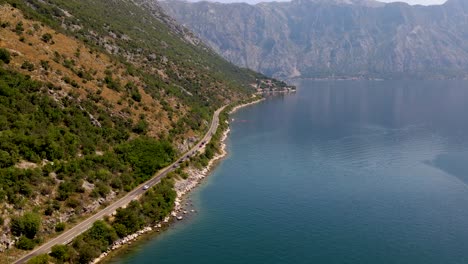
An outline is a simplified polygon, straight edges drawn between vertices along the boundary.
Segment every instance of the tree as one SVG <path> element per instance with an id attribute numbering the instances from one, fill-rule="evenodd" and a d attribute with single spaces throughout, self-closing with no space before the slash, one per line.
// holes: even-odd
<path id="1" fill-rule="evenodd" d="M 10 227 L 11 233 L 15 236 L 21 236 L 23 232 L 24 228 L 24 224 L 23 223 L 22 218 L 20 218 L 16 217 L 12 219 L 10 223 Z"/>
<path id="2" fill-rule="evenodd" d="M 62 262 L 64 262 L 70 259 L 70 257 L 69 248 L 65 245 L 54 245 L 51 250 L 50 256 Z"/>
<path id="3" fill-rule="evenodd" d="M 25 236 L 31 239 L 33 239 L 39 230 L 41 223 L 41 219 L 39 215 L 34 213 L 26 213 L 23 217 L 24 228 L 24 232 Z"/>
<path id="4" fill-rule="evenodd" d="M 77 249 L 78 255 L 79 253 L 78 262 L 81 263 L 88 263 L 100 255 L 100 252 L 95 248 L 87 244 L 83 244 Z"/>
<path id="5" fill-rule="evenodd" d="M 144 219 L 140 215 L 141 206 L 138 202 L 132 201 L 127 208 L 118 208 L 115 216 L 115 220 L 113 224 L 114 228 L 117 232 L 120 237 L 123 237 L 140 229 L 144 224 Z"/>
<path id="6" fill-rule="evenodd" d="M 40 216 L 34 213 L 30 212 L 29 212 L 22 215 L 24 216 L 13 218 L 10 224 L 10 229 L 13 235 L 18 236 L 24 235 L 26 237 L 30 239 L 33 239 L 39 230 L 41 224 L 41 220 Z"/>
<path id="7" fill-rule="evenodd" d="M 112 227 L 109 226 L 106 222 L 99 220 L 93 224 L 93 225 L 91 229 L 86 233 L 87 237 L 101 243 L 99 243 L 102 248 L 100 248 L 105 250 L 105 249 L 114 242 L 118 238 L 116 233 L 115 232 Z"/>
<path id="8" fill-rule="evenodd" d="M 128 235 L 129 233 L 126 227 L 125 226 L 125 225 L 118 223 L 113 223 L 113 225 L 112 225 L 118 236 L 122 238 Z"/>

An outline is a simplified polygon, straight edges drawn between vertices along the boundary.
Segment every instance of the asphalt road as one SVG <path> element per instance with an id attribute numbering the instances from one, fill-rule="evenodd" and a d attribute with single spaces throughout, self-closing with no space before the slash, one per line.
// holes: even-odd
<path id="1" fill-rule="evenodd" d="M 210 128 L 203 138 L 190 150 L 172 164 L 161 170 L 152 178 L 139 186 L 120 199 L 83 221 L 70 229 L 63 232 L 63 233 L 37 248 L 27 254 L 14 262 L 16 264 L 25 263 L 34 256 L 46 253 L 50 253 L 52 246 L 59 244 L 68 244 L 75 238 L 92 227 L 92 226 L 95 221 L 103 219 L 104 216 L 113 214 L 118 208 L 125 206 L 133 200 L 136 199 L 146 191 L 144 187 L 146 185 L 151 187 L 159 183 L 161 179 L 169 173 L 177 168 L 181 162 L 185 160 L 201 149 L 211 138 L 216 131 L 219 124 L 219 115 L 226 106 L 225 106 L 215 111 Z"/>

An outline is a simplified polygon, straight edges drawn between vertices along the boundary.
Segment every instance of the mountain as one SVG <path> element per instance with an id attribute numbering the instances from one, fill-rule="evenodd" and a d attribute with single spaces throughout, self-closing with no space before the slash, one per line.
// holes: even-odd
<path id="1" fill-rule="evenodd" d="M 0 0 L 0 263 L 12 263 L 17 257 L 54 236 L 123 196 L 154 175 L 156 171 L 168 165 L 200 140 L 208 130 L 214 111 L 224 105 L 251 99 L 259 83 L 270 83 L 276 87 L 286 86 L 281 82 L 268 78 L 253 71 L 235 66 L 218 55 L 191 32 L 166 15 L 159 6 L 144 0 Z M 146 207 L 143 213 L 130 212 L 133 218 L 113 229 L 107 225 L 117 225 L 113 217 L 104 224 L 114 240 L 165 217 L 174 205 L 173 179 L 186 175 L 181 169 L 169 175 L 172 180 L 162 183 L 161 191 L 153 191 L 137 205 Z M 56 261 L 71 263 L 86 263 L 107 249 L 109 240 L 97 242 L 83 234 L 67 254 L 69 258 Z M 206 145 L 206 152 L 193 157 L 183 165 L 185 169 L 206 164 L 217 148 L 211 143 Z M 130 209 L 143 210 L 137 206 Z M 96 228 L 104 227 L 98 223 Z"/>
<path id="2" fill-rule="evenodd" d="M 309 78 L 351 77 L 374 78 L 437 78 L 466 77 L 468 70 L 468 0 L 450 0 L 440 6 L 413 6 L 403 3 L 391 3 L 387 4 L 371 0 L 294 0 L 290 2 L 273 2 L 254 5 L 242 4 L 225 4 L 206 2 L 191 3 L 177 0 L 159 2 L 164 9 L 181 23 L 195 32 L 220 54 L 228 60 L 243 67 L 247 67 L 275 77 L 286 78 L 296 77 Z"/>

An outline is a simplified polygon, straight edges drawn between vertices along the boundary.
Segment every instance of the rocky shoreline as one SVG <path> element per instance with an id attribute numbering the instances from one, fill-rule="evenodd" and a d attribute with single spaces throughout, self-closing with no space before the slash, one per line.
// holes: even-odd
<path id="1" fill-rule="evenodd" d="M 151 226 L 146 226 L 145 228 L 116 241 L 107 251 L 103 253 L 91 263 L 96 264 L 104 260 L 111 252 L 119 249 L 125 246 L 130 245 L 140 237 L 145 234 L 147 234 L 155 231 L 159 232 L 173 220 L 182 220 L 183 216 L 189 212 L 182 207 L 184 196 L 201 183 L 202 180 L 207 177 L 215 165 L 219 161 L 227 155 L 226 146 L 225 142 L 230 132 L 229 126 L 223 133 L 220 142 L 220 152 L 215 155 L 209 162 L 207 166 L 201 169 L 190 168 L 187 172 L 189 176 L 187 179 L 181 179 L 176 181 L 174 188 L 177 194 L 174 209 L 169 216 L 168 216 L 161 222 Z M 231 114 L 242 108 L 258 103 L 264 100 L 264 98 L 260 98 L 260 99 L 247 103 L 233 107 L 228 114 Z"/>
<path id="2" fill-rule="evenodd" d="M 224 131 L 221 139 L 220 148 L 220 153 L 216 154 L 209 162 L 207 166 L 200 170 L 192 168 L 188 169 L 187 173 L 188 173 L 189 177 L 187 179 L 177 180 L 174 187 L 177 193 L 177 197 L 175 203 L 175 208 L 173 213 L 179 214 L 183 209 L 181 205 L 183 197 L 199 184 L 204 178 L 208 176 L 215 163 L 216 162 L 226 156 L 227 154 L 225 141 L 230 131 L 229 127 L 228 129 Z"/>
<path id="3" fill-rule="evenodd" d="M 170 214 L 177 219 L 181 220 L 182 214 L 186 214 L 187 210 L 184 209 L 182 205 L 184 196 L 200 184 L 202 180 L 208 176 L 216 163 L 227 155 L 226 146 L 225 142 L 230 132 L 229 126 L 223 133 L 220 142 L 220 152 L 215 155 L 209 162 L 207 166 L 201 169 L 190 168 L 187 172 L 189 176 L 187 179 L 181 179 L 176 182 L 174 187 L 177 193 L 177 197 L 175 202 L 175 206 L 174 211 Z M 264 98 L 260 98 L 260 99 L 247 103 L 233 107 L 228 114 L 232 114 L 241 108 L 249 106 L 260 102 L 264 100 Z"/>

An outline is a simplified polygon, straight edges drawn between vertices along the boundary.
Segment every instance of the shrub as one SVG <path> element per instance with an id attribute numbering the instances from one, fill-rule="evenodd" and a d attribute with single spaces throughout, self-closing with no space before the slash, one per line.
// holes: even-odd
<path id="1" fill-rule="evenodd" d="M 70 85 L 71 83 L 72 87 L 78 88 L 79 86 L 79 85 L 75 80 L 71 80 Z"/>
<path id="2" fill-rule="evenodd" d="M 50 33 L 46 33 L 42 35 L 41 40 L 46 43 L 49 43 L 52 39 L 52 35 Z"/>
<path id="3" fill-rule="evenodd" d="M 11 56 L 8 50 L 4 49 L 5 48 L 0 48 L 0 60 L 7 64 L 9 64 L 11 60 Z"/>
<path id="4" fill-rule="evenodd" d="M 18 249 L 29 250 L 33 249 L 34 248 L 36 244 L 34 240 L 31 239 L 26 237 L 27 236 L 21 236 L 18 241 L 17 241 L 15 245 Z"/>
<path id="5" fill-rule="evenodd" d="M 148 123 L 144 120 L 140 120 L 133 128 L 133 132 L 137 133 L 138 134 L 146 134 L 148 127 Z"/>
<path id="6" fill-rule="evenodd" d="M 39 255 L 32 258 L 26 263 L 28 264 L 48 264 L 49 262 L 49 256 L 46 254 L 41 254 L 43 255 Z"/>
<path id="7" fill-rule="evenodd" d="M 10 26 L 10 23 L 8 22 L 2 22 L 0 25 L 0 27 L 5 28 Z"/>
<path id="8" fill-rule="evenodd" d="M 71 82 L 71 81 L 70 77 L 66 76 L 65 75 L 62 79 L 66 84 L 70 84 Z"/>
<path id="9" fill-rule="evenodd" d="M 142 97 L 138 90 L 134 90 L 131 94 L 131 98 L 135 101 L 137 102 L 141 102 Z"/>
<path id="10" fill-rule="evenodd" d="M 53 206 L 49 206 L 45 209 L 44 214 L 44 215 L 49 216 L 51 216 L 52 215 L 54 211 L 52 207 Z"/>
<path id="11" fill-rule="evenodd" d="M 14 165 L 15 161 L 15 159 L 7 152 L 3 150 L 0 150 L 0 168 L 6 168 L 11 166 Z"/>
<path id="12" fill-rule="evenodd" d="M 49 62 L 47 61 L 41 60 L 40 62 L 41 66 L 44 70 L 48 70 L 49 68 Z"/>
<path id="13" fill-rule="evenodd" d="M 29 71 L 33 71 L 35 67 L 33 66 L 35 65 L 30 62 L 26 60 L 27 61 L 24 61 L 21 67 L 21 69 L 24 69 Z"/>
<path id="14" fill-rule="evenodd" d="M 54 245 L 51 250 L 50 256 L 62 262 L 64 262 L 70 259 L 70 255 L 68 247 L 65 245 Z"/>
<path id="15" fill-rule="evenodd" d="M 105 183 L 99 182 L 96 185 L 96 189 L 95 189 L 100 196 L 105 198 L 110 192 L 111 190 L 109 186 L 104 184 Z"/>
<path id="16" fill-rule="evenodd" d="M 55 229 L 56 232 L 61 232 L 65 230 L 66 226 L 67 225 L 63 222 L 60 222 L 56 224 Z"/>
<path id="17" fill-rule="evenodd" d="M 23 24 L 20 20 L 20 22 L 18 22 L 15 28 L 15 32 L 18 34 L 19 34 L 23 33 L 24 29 Z"/>
<path id="18" fill-rule="evenodd" d="M 117 91 L 121 91 L 121 85 L 119 80 L 114 80 L 111 75 L 107 75 L 104 80 L 106 84 L 109 89 Z"/>
<path id="19" fill-rule="evenodd" d="M 68 199 L 67 198 L 66 205 L 67 206 L 71 208 L 77 208 L 81 204 L 79 200 L 75 198 L 72 197 Z"/>

